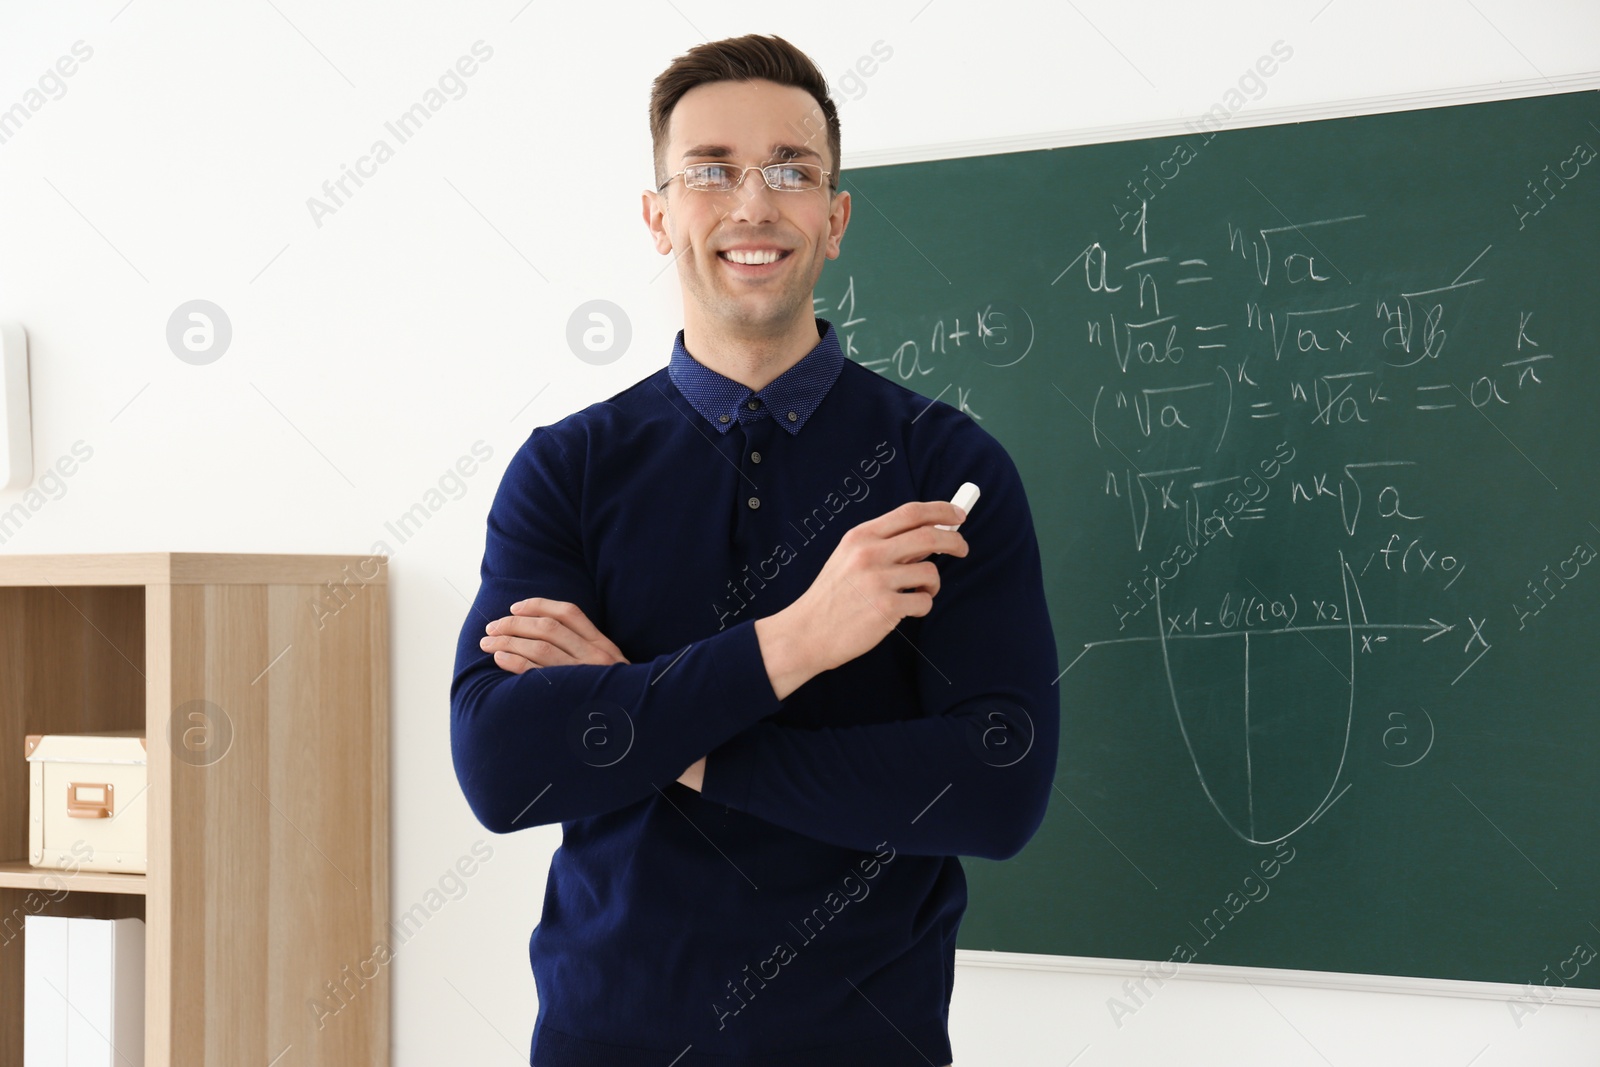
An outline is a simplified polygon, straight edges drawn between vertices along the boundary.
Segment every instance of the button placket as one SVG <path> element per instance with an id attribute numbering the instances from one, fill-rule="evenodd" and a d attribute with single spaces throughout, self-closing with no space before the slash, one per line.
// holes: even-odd
<path id="1" fill-rule="evenodd" d="M 739 424 L 743 434 L 744 451 L 740 467 L 749 480 L 744 481 L 743 506 L 740 510 L 747 515 L 756 511 L 762 506 L 769 479 L 759 476 L 758 469 L 770 451 L 772 432 L 776 426 L 770 418 L 758 417 Z M 769 475 L 775 473 L 769 470 L 765 472 Z"/>

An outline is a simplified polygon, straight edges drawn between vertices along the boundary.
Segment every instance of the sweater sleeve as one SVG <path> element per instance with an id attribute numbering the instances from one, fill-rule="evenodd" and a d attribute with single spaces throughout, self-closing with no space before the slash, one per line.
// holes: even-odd
<path id="1" fill-rule="evenodd" d="M 853 849 L 870 849 L 885 841 L 906 853 L 1008 859 L 1022 849 L 1044 819 L 1057 763 L 1059 720 L 1056 647 L 1045 598 L 1039 549 L 1023 486 L 1009 455 L 990 437 L 992 447 L 974 451 L 984 457 L 954 479 L 976 481 L 983 494 L 961 531 L 970 545 L 967 557 L 938 556 L 942 582 L 931 609 L 916 628 L 901 624 L 918 651 L 916 683 L 922 718 L 816 730 L 757 723 L 708 754 L 702 796 L 819 840 Z"/>
<path id="2" fill-rule="evenodd" d="M 572 602 L 604 633 L 606 625 L 586 558 L 571 468 L 557 438 L 541 426 L 513 457 L 489 512 L 480 586 L 460 632 L 451 689 L 451 751 L 457 778 L 473 813 L 487 829 L 498 833 L 597 815 L 633 804 L 674 781 L 703 754 L 781 707 L 765 669 L 752 619 L 647 661 L 626 664 L 550 666 L 517 674 L 501 669 L 479 645 L 488 622 L 509 615 L 511 604 L 534 596 Z"/>

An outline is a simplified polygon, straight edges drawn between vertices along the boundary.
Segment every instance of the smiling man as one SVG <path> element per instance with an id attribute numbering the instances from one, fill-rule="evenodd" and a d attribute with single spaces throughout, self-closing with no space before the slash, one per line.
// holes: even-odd
<path id="1" fill-rule="evenodd" d="M 510 462 L 489 514 L 480 588 L 460 634 L 451 689 L 453 765 L 472 812 L 495 833 L 558 823 L 563 827 L 529 952 L 539 1000 L 530 1059 L 536 1067 L 935 1067 L 952 1061 L 948 1029 L 956 934 L 967 901 L 960 854 L 1003 860 L 1021 850 L 1043 820 L 1058 755 L 1057 659 L 1031 514 L 1018 473 L 1002 446 L 967 416 L 846 360 L 832 323 L 814 316 L 813 290 L 826 260 L 839 257 L 851 200 L 839 187 L 839 121 L 824 80 L 810 59 L 781 38 L 754 35 L 695 46 L 654 81 L 650 109 L 656 176 L 642 211 L 657 251 L 675 257 L 685 316 L 666 365 L 617 395 L 534 431 Z M 983 490 L 972 522 L 947 499 L 969 479 Z"/>
<path id="2" fill-rule="evenodd" d="M 799 361 L 819 343 L 819 329 L 812 314 L 814 286 L 826 259 L 837 258 L 850 212 L 850 194 L 836 191 L 837 179 L 823 141 L 806 135 L 819 104 L 805 89 L 764 80 L 704 82 L 682 95 L 671 113 L 672 140 L 657 147 L 659 175 L 663 156 L 675 172 L 665 175 L 657 192 L 644 194 L 643 214 L 661 254 L 674 254 L 684 298 L 683 346 L 699 360 L 758 390 Z M 750 161 L 773 165 L 781 189 L 773 189 Z"/>

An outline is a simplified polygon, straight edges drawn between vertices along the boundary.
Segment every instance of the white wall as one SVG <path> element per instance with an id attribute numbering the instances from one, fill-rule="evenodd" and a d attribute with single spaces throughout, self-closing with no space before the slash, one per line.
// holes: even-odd
<path id="1" fill-rule="evenodd" d="M 447 692 L 455 642 L 481 559 L 484 516 L 506 462 L 531 429 L 617 391 L 662 366 L 681 318 L 676 278 L 647 242 L 637 204 L 649 174 L 648 83 L 675 55 L 702 39 L 774 31 L 801 45 L 833 79 L 882 40 L 894 53 L 843 108 L 845 166 L 871 153 L 958 141 L 1194 117 L 1213 105 L 1278 38 L 1295 50 L 1254 109 L 1579 73 L 1599 67 L 1600 8 L 1590 0 L 1234 0 L 1225 4 L 937 0 L 818 0 L 774 17 L 753 4 L 686 0 L 628 4 L 203 2 L 155 0 L 6 4 L 0 7 L 0 110 L 11 107 L 80 39 L 93 54 L 0 150 L 0 316 L 21 320 L 31 332 L 35 442 L 41 469 L 83 442 L 93 453 L 0 547 L 15 553 L 159 550 L 368 553 L 381 540 L 393 554 L 394 912 L 422 903 L 479 839 L 494 853 L 400 950 L 394 966 L 396 1065 L 524 1063 L 536 1005 L 526 952 L 559 828 L 493 838 L 475 823 L 456 786 L 449 755 Z M 1118 1029 L 1105 1006 L 1124 980 L 961 967 L 951 1019 L 958 1064 L 1594 1064 L 1600 1044 L 1600 1010 L 1551 1005 L 1516 1027 L 1504 1003 L 1206 982 L 1174 983 Z M 306 204 L 377 138 L 480 38 L 494 53 L 411 141 L 318 226 Z M 631 317 L 634 342 L 622 359 L 601 368 L 577 360 L 564 341 L 568 315 L 592 297 L 616 301 Z M 196 297 L 219 304 L 234 328 L 229 350 L 206 367 L 177 360 L 165 341 L 168 316 Z M 493 456 L 404 544 L 385 530 L 481 440 Z M 22 497 L 0 492 L 0 512 Z"/>

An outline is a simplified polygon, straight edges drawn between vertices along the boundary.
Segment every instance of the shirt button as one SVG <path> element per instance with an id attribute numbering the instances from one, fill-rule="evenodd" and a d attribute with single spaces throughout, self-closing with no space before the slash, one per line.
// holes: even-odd
<path id="1" fill-rule="evenodd" d="M 718 421 L 725 424 L 729 422 L 729 416 L 725 414 L 718 416 Z"/>
<path id="2" fill-rule="evenodd" d="M 763 460 L 758 450 L 751 453 L 751 460 L 755 463 L 759 463 Z"/>
<path id="3" fill-rule="evenodd" d="M 759 508 L 760 504 L 759 498 L 753 496 L 748 498 L 747 505 L 753 510 Z"/>
<path id="4" fill-rule="evenodd" d="M 790 411 L 787 415 L 788 420 L 791 422 L 795 422 L 799 419 L 797 413 Z"/>
<path id="5" fill-rule="evenodd" d="M 758 402 L 754 400 L 748 402 L 747 406 L 751 411 L 757 410 L 758 406 Z"/>

